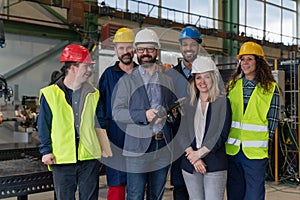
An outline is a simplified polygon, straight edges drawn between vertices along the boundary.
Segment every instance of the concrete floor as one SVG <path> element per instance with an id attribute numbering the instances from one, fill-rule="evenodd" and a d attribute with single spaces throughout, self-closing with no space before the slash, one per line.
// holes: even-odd
<path id="1" fill-rule="evenodd" d="M 276 185 L 270 182 L 266 182 L 266 200 L 299 200 L 300 198 L 300 187 L 283 185 Z M 53 192 L 46 192 L 42 193 L 34 194 L 28 196 L 28 200 L 53 200 Z M 104 176 L 100 178 L 99 192 L 99 196 L 98 200 L 106 200 L 107 189 L 105 180 Z M 165 191 L 163 198 L 163 200 L 172 200 L 172 193 L 171 186 L 167 183 Z M 16 200 L 17 198 L 15 197 L 13 198 L 4 198 L 7 200 Z M 226 200 L 226 197 L 223 199 Z"/>
<path id="2" fill-rule="evenodd" d="M 266 200 L 283 200 L 287 199 L 292 200 L 299 200 L 300 198 L 300 185 L 293 185 L 275 184 L 271 182 L 266 182 Z M 15 142 L 16 138 L 18 141 L 20 138 L 16 137 L 15 138 L 13 132 L 9 130 L 4 126 L 0 126 L 0 145 L 2 144 L 11 143 Z M 53 200 L 54 195 L 53 191 L 49 192 L 45 192 L 36 194 L 34 194 L 28 196 L 28 200 Z M 99 187 L 99 200 L 105 200 L 106 198 L 107 191 L 106 180 L 105 176 L 101 176 L 100 178 Z M 163 198 L 163 200 L 172 200 L 172 188 L 170 185 L 169 180 L 168 180 Z M 14 198 L 4 198 L 7 200 L 14 200 L 18 198 L 16 197 L 12 197 Z M 226 196 L 224 199 L 226 200 Z"/>

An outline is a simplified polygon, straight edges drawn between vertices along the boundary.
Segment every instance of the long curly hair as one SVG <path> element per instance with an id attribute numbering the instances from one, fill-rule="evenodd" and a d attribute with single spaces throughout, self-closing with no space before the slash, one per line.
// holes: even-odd
<path id="1" fill-rule="evenodd" d="M 255 78 L 263 89 L 266 93 L 272 92 L 272 83 L 276 81 L 275 80 L 272 74 L 272 71 L 270 66 L 265 59 L 261 58 L 260 56 L 254 55 L 256 62 L 256 76 Z M 232 89 L 233 89 L 238 79 L 245 76 L 241 68 L 241 64 L 242 63 L 238 62 L 238 65 L 231 77 L 231 81 L 228 82 L 226 89 L 227 93 Z"/>

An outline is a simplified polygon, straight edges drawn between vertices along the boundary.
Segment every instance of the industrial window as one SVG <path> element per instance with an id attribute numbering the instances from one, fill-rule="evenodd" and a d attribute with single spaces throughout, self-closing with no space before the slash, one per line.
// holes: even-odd
<path id="1" fill-rule="evenodd" d="M 297 40 L 297 24 L 296 20 L 297 14 L 297 2 L 293 0 L 240 0 L 240 15 L 239 19 L 242 26 L 240 26 L 240 32 L 244 32 L 246 36 L 251 36 L 258 39 L 263 39 L 267 40 L 271 42 L 280 43 L 287 45 L 293 45 L 299 43 Z"/>

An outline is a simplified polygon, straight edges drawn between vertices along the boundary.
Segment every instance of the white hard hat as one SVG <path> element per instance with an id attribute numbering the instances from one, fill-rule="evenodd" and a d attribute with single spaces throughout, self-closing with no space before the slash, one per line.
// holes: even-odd
<path id="1" fill-rule="evenodd" d="M 157 45 L 158 48 L 160 48 L 160 44 L 159 39 L 155 31 L 154 31 L 150 29 L 146 28 L 142 30 L 141 30 L 136 34 L 134 44 L 135 46 L 140 43 L 152 43 L 156 45 Z"/>
<path id="2" fill-rule="evenodd" d="M 212 57 L 204 56 L 199 56 L 193 61 L 192 66 L 192 74 L 198 73 L 202 73 L 210 71 L 216 71 L 217 69 L 215 62 L 210 58 Z"/>

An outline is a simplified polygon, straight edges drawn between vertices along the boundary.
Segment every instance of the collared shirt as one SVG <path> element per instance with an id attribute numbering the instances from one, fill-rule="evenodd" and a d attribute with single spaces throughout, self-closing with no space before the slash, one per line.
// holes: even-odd
<path id="1" fill-rule="evenodd" d="M 156 69 L 151 76 L 142 66 L 138 66 L 140 67 L 138 69 L 142 77 L 147 93 L 150 104 L 152 109 L 157 109 L 157 110 L 161 109 L 161 98 L 162 98 L 161 94 L 161 90 L 159 82 L 158 74 L 158 70 Z M 153 126 L 153 132 L 160 132 L 163 127 L 163 125 L 162 124 L 158 124 Z"/>
<path id="2" fill-rule="evenodd" d="M 157 70 L 154 71 L 152 75 L 149 75 L 145 69 L 143 67 L 139 66 L 139 71 L 142 77 L 145 87 L 147 91 L 148 96 L 151 107 L 152 108 L 157 109 L 160 104 L 161 100 L 161 91 L 159 83 L 158 75 Z"/>
<path id="3" fill-rule="evenodd" d="M 193 69 L 189 68 L 191 69 L 186 68 L 186 66 L 185 66 L 183 61 L 181 61 L 181 64 L 182 70 L 184 73 L 186 78 L 188 79 L 189 78 L 191 74 L 191 70 Z"/>
<path id="4" fill-rule="evenodd" d="M 66 87 L 67 92 L 72 103 L 72 107 L 74 115 L 75 129 L 77 139 L 81 138 L 80 137 L 79 126 L 80 126 L 79 111 L 79 106 L 81 94 L 81 88 L 75 91 L 71 90 L 70 88 Z"/>
<path id="5" fill-rule="evenodd" d="M 272 98 L 269 110 L 267 116 L 268 121 L 269 139 L 272 140 L 275 131 L 279 120 L 280 98 L 279 92 L 277 87 L 276 87 Z M 257 81 L 255 80 L 247 80 L 244 76 L 243 78 L 243 87 L 244 107 L 244 111 L 245 111 L 250 98 L 253 91 L 257 84 Z"/>

